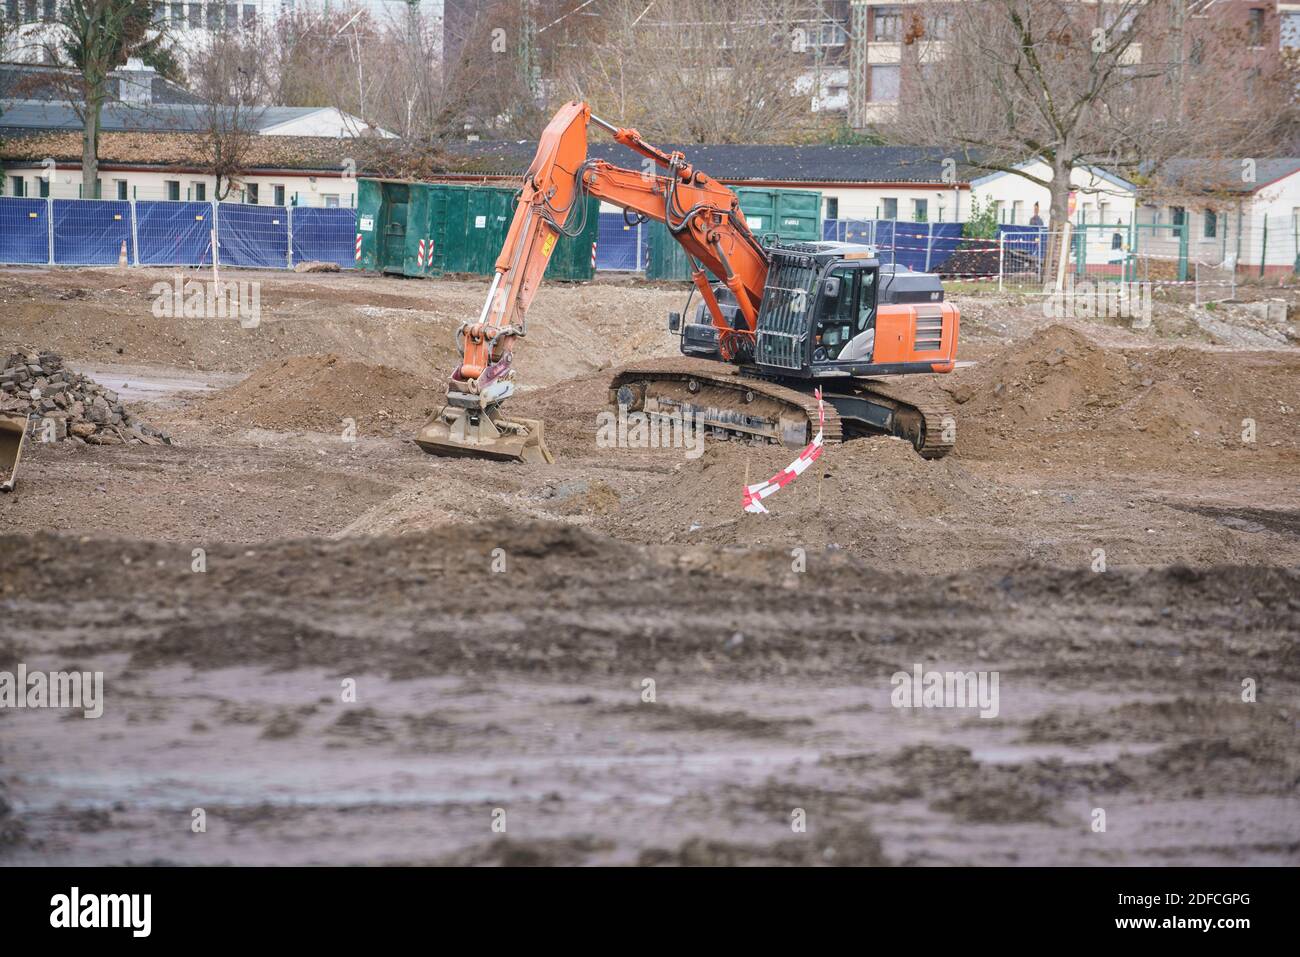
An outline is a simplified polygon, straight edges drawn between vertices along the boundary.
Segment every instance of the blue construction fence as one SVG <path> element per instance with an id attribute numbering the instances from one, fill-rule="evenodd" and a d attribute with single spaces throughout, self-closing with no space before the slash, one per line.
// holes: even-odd
<path id="1" fill-rule="evenodd" d="M 1001 224 L 998 228 L 998 237 L 1007 253 L 1015 253 L 1041 263 L 1047 251 L 1047 231 L 1045 227 L 1037 226 Z"/>
<path id="2" fill-rule="evenodd" d="M 963 224 L 954 222 L 933 223 L 892 220 L 867 220 L 840 219 L 823 221 L 823 240 L 862 243 L 876 246 L 881 261 L 898 263 L 916 271 L 928 272 L 940 269 L 961 244 Z"/>
<path id="3" fill-rule="evenodd" d="M 649 224 L 629 223 L 621 212 L 600 212 L 598 224 L 596 256 L 596 270 L 607 270 L 641 271 L 647 267 L 649 256 Z"/>
<path id="4" fill-rule="evenodd" d="M 355 267 L 356 210 L 351 208 L 262 206 L 233 203 L 179 201 L 131 201 L 0 197 L 0 264 L 117 265 L 124 245 L 131 265 L 210 266 L 213 262 L 213 229 L 216 237 L 216 253 L 219 265 L 265 268 L 291 268 L 297 263 L 309 261 L 333 262 L 344 268 Z"/>
<path id="5" fill-rule="evenodd" d="M 887 220 L 826 220 L 823 224 L 823 239 L 830 241 L 858 242 L 877 245 L 882 260 L 900 262 L 917 271 L 937 270 L 956 250 L 961 243 L 962 223 L 921 223 Z M 641 224 L 628 223 L 621 212 L 602 212 L 599 219 L 596 264 L 597 270 L 645 270 L 649 259 L 649 231 Z"/>

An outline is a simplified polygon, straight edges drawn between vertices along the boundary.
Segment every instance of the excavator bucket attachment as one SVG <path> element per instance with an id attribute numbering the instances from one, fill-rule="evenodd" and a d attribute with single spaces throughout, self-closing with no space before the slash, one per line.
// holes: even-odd
<path id="1" fill-rule="evenodd" d="M 487 412 L 449 406 L 424 425 L 414 441 L 425 451 L 435 455 L 454 457 L 478 457 L 535 464 L 552 463 L 556 460 L 545 443 L 543 421 L 535 419 L 493 419 Z"/>
<path id="2" fill-rule="evenodd" d="M 23 416 L 0 414 L 0 492 L 8 492 L 13 490 L 16 480 L 18 466 L 25 440 L 27 427 L 27 418 Z"/>

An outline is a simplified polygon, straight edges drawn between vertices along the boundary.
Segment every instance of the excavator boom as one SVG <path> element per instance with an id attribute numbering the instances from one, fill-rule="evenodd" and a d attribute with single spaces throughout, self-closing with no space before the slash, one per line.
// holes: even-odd
<path id="1" fill-rule="evenodd" d="M 513 392 L 513 345 L 527 333 L 527 314 L 558 240 L 581 231 L 589 195 L 614 203 L 645 218 L 663 222 L 693 260 L 693 280 L 709 308 L 721 341 L 735 351 L 738 339 L 753 339 L 768 266 L 767 254 L 746 223 L 735 192 L 690 166 L 681 153 L 667 153 L 645 142 L 636 130 L 619 128 L 593 116 L 588 104 L 575 100 L 562 107 L 545 128 L 524 180 L 517 207 L 495 269 L 488 295 L 477 321 L 463 323 L 456 334 L 463 359 L 449 382 L 448 405 L 421 430 L 416 443 L 435 454 L 474 455 L 531 461 L 552 461 L 537 420 L 511 421 L 499 416 L 499 404 Z M 588 129 L 593 122 L 648 161 L 644 171 L 628 170 L 588 157 Z M 711 287 L 710 274 L 732 291 L 744 320 L 744 330 L 728 323 Z"/>

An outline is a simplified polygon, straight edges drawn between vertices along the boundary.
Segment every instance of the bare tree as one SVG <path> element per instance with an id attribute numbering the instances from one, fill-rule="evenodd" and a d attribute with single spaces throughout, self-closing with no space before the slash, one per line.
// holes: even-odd
<path id="1" fill-rule="evenodd" d="M 178 66 L 168 47 L 168 38 L 162 25 L 152 22 L 153 4 L 147 0 L 63 0 L 51 22 L 50 39 L 44 43 L 46 57 L 51 64 L 71 69 L 57 79 L 67 101 L 77 113 L 83 127 L 82 172 L 83 176 L 82 196 L 95 198 L 98 180 L 98 151 L 103 105 L 110 100 L 109 74 L 132 58 L 138 58 L 165 76 L 174 77 L 179 74 Z"/>
<path id="2" fill-rule="evenodd" d="M 325 10 L 309 8 L 297 10 L 279 18 L 272 29 L 265 50 L 272 86 L 272 101 L 285 106 L 320 106 L 326 103 L 338 103 L 346 112 L 358 114 L 361 108 L 353 54 L 348 40 L 341 35 L 345 32 L 366 37 L 372 28 L 368 11 Z"/>
<path id="3" fill-rule="evenodd" d="M 1171 15 L 1182 0 L 1122 0 L 1089 5 L 1069 0 L 982 0 L 975 2 L 907 9 L 904 27 L 904 79 L 897 116 L 881 129 L 893 141 L 955 149 L 957 159 L 982 170 L 1012 172 L 1049 190 L 1052 225 L 1066 221 L 1072 171 L 1094 165 L 1140 177 L 1178 156 L 1212 156 L 1263 148 L 1277 126 L 1276 107 L 1248 94 L 1249 85 L 1265 83 L 1209 23 L 1202 22 L 1193 37 L 1184 19 Z M 1039 158 L 1051 172 L 1045 177 L 1021 164 Z"/>
<path id="4" fill-rule="evenodd" d="M 408 139 L 444 141 L 468 132 L 498 136 L 536 136 L 545 122 L 536 74 L 538 21 L 546 16 L 546 7 L 523 0 L 497 0 L 463 10 L 452 22 L 443 22 L 413 4 L 389 16 L 373 37 L 366 57 L 372 64 L 373 89 L 372 106 L 363 117 Z"/>
<path id="5" fill-rule="evenodd" d="M 807 69 L 806 38 L 800 31 L 800 4 L 770 0 L 614 0 L 606 6 L 603 34 L 589 41 L 558 69 L 558 81 L 569 96 L 587 99 L 597 112 L 638 128 L 643 133 L 668 142 L 727 143 L 786 140 L 810 122 L 810 94 L 798 88 Z"/>
<path id="6" fill-rule="evenodd" d="M 197 108 L 202 120 L 199 136 L 212 173 L 215 178 L 215 200 L 225 200 L 246 168 L 248 156 L 258 135 L 258 124 L 264 112 L 270 90 L 270 82 L 264 55 L 266 39 L 259 31 L 246 30 L 241 33 L 221 33 L 213 37 L 211 44 L 192 58 L 190 75 L 194 90 L 203 100 Z"/>

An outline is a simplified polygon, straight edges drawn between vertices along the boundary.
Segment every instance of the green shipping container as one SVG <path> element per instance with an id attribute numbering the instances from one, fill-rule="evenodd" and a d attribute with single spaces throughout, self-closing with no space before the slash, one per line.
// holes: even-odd
<path id="1" fill-rule="evenodd" d="M 770 188 L 739 187 L 734 189 L 740 200 L 740 206 L 752 231 L 765 241 L 770 242 L 774 236 L 785 241 L 820 241 L 822 237 L 821 215 L 822 194 L 818 191 Z"/>
<path id="2" fill-rule="evenodd" d="M 363 179 L 359 182 L 358 221 L 362 242 L 361 268 L 414 277 L 436 276 L 451 273 L 492 275 L 514 214 L 517 191 L 508 187 L 415 183 Z M 592 248 L 597 236 L 599 201 L 589 197 L 587 222 L 581 234 L 561 237 L 548 266 L 545 278 L 563 281 L 581 281 L 593 278 Z"/>
<path id="3" fill-rule="evenodd" d="M 543 279 L 559 281 L 590 281 L 594 276 L 594 248 L 597 243 L 600 202 L 597 198 L 588 196 L 585 222 L 580 221 L 581 213 L 578 211 L 579 220 L 570 221 L 565 228 L 577 229 L 581 222 L 582 229 L 573 236 L 561 236 L 551 257 Z"/>
<path id="4" fill-rule="evenodd" d="M 785 241 L 820 241 L 822 237 L 821 213 L 822 195 L 817 191 L 772 188 L 736 187 L 740 206 L 753 233 L 766 243 L 778 238 Z M 689 280 L 691 276 L 689 260 L 681 245 L 674 240 L 663 223 L 650 222 L 648 236 L 649 258 L 645 274 L 648 279 Z"/>
<path id="5" fill-rule="evenodd" d="M 683 247 L 673 238 L 665 224 L 655 221 L 649 221 L 646 225 L 646 238 L 649 256 L 646 268 L 646 279 L 690 281 L 692 271 L 689 258 Z"/>
<path id="6" fill-rule="evenodd" d="M 361 237 L 361 256 L 357 264 L 362 269 L 401 274 L 404 270 L 407 219 L 409 196 L 409 184 L 395 181 L 360 179 L 358 189 L 358 232 Z"/>

